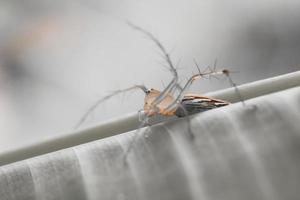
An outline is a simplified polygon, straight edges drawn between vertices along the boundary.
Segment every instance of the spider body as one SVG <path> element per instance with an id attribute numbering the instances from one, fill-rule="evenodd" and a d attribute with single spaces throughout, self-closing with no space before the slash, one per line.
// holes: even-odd
<path id="1" fill-rule="evenodd" d="M 160 51 L 169 70 L 173 76 L 172 80 L 167 84 L 165 88 L 161 91 L 154 89 L 149 89 L 142 85 L 135 85 L 125 89 L 117 90 L 99 100 L 89 108 L 76 127 L 78 127 L 86 120 L 89 115 L 98 105 L 116 95 L 134 90 L 142 90 L 145 94 L 143 111 L 144 109 L 145 117 L 141 122 L 140 128 L 146 125 L 149 117 L 154 115 L 173 116 L 182 117 L 216 108 L 228 105 L 231 103 L 225 101 L 195 94 L 185 94 L 191 84 L 193 84 L 196 80 L 200 79 L 213 77 L 221 75 L 225 75 L 229 80 L 231 84 L 239 95 L 242 102 L 242 98 L 234 83 L 229 75 L 230 71 L 226 69 L 220 70 L 216 70 L 216 60 L 213 68 L 208 67 L 203 71 L 201 71 L 196 61 L 194 61 L 198 71 L 198 73 L 191 76 L 183 87 L 180 85 L 177 71 L 168 53 L 160 41 L 149 32 L 129 22 L 128 23 L 129 26 L 145 35 L 148 38 L 157 46 Z"/>
<path id="2" fill-rule="evenodd" d="M 145 94 L 143 110 L 145 114 L 142 119 L 139 114 L 140 125 L 136 128 L 138 132 L 143 127 L 149 125 L 149 118 L 155 115 L 185 117 L 189 125 L 190 123 L 189 115 L 228 105 L 231 103 L 225 101 L 195 94 L 186 94 L 185 92 L 188 90 L 189 86 L 199 79 L 213 77 L 221 75 L 225 75 L 229 80 L 231 84 L 239 95 L 242 102 L 242 98 L 236 87 L 236 85 L 229 76 L 230 71 L 226 69 L 220 70 L 216 70 L 216 60 L 213 68 L 208 67 L 202 72 L 195 61 L 195 63 L 199 73 L 192 75 L 183 87 L 179 84 L 179 77 L 176 68 L 171 59 L 169 54 L 159 40 L 149 32 L 127 21 L 127 23 L 130 27 L 142 33 L 156 45 L 162 54 L 165 62 L 173 76 L 172 80 L 167 84 L 165 88 L 161 91 L 154 89 L 149 89 L 142 85 L 135 85 L 125 89 L 117 90 L 99 100 L 86 111 L 85 115 L 80 120 L 76 127 L 79 127 L 87 118 L 92 111 L 100 104 L 116 95 L 134 90 L 142 90 Z M 124 163 L 126 163 L 126 158 L 134 143 L 134 139 L 129 145 L 124 155 Z M 188 132 L 192 140 L 194 136 L 190 126 L 188 127 Z"/>

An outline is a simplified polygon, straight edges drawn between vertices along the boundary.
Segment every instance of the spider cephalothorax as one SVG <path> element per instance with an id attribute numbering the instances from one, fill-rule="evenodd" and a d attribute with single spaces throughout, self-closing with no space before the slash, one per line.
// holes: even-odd
<path id="1" fill-rule="evenodd" d="M 175 109 L 171 110 L 167 110 L 167 108 L 173 101 L 174 103 L 174 98 L 171 94 L 167 94 L 166 97 L 164 97 L 162 101 L 157 104 L 153 104 L 154 100 L 162 93 L 158 90 L 154 89 L 149 89 L 145 95 L 144 102 L 144 111 L 147 115 L 151 116 L 155 114 L 159 114 L 163 115 L 170 116 L 174 115 L 175 111 Z"/>

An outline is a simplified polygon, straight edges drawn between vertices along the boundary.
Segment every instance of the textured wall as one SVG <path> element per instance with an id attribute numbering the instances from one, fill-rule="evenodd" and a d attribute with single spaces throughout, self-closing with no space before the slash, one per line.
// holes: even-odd
<path id="1" fill-rule="evenodd" d="M 285 199 L 299 199 L 300 171 L 300 87 L 292 89 L 247 101 L 247 107 L 236 104 L 193 116 L 190 125 L 196 137 L 192 142 L 187 134 L 187 121 L 183 119 L 154 126 L 146 131 L 127 133 L 41 156 L 17 163 L 4 166 L 0 168 L 0 200 L 53 199 L 95 199 L 126 199 L 130 200 L 139 199 L 168 199 L 172 200 L 193 199 L 251 200 L 258 199 L 280 200 Z M 124 152 L 134 138 L 134 145 L 127 158 L 127 165 L 123 163 Z M 255 104 L 257 109 L 252 109 Z"/>

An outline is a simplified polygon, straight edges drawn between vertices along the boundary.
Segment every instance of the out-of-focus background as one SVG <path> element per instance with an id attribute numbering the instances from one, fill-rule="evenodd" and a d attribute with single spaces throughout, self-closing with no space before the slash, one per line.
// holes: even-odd
<path id="1" fill-rule="evenodd" d="M 129 20 L 154 34 L 171 53 L 173 61 L 180 66 L 179 74 L 183 81 L 197 70 L 192 60 L 194 59 L 204 68 L 213 63 L 217 57 L 219 68 L 226 68 L 239 72 L 232 75 L 234 80 L 239 84 L 299 70 L 300 66 L 300 0 L 247 0 L 243 1 L 233 0 L 222 1 L 212 0 L 189 0 L 185 1 L 173 0 L 122 0 L 71 0 L 56 1 L 44 0 L 13 0 L 7 1 L 1 0 L 0 5 L 0 151 L 40 141 L 66 133 L 71 132 L 86 110 L 97 100 L 111 91 L 142 83 L 149 87 L 162 88 L 171 79 L 171 75 L 163 66 L 163 61 L 156 46 L 142 35 L 128 27 L 124 21 Z M 140 109 L 143 104 L 143 94 L 138 91 L 114 98 L 101 105 L 88 119 L 82 127 L 93 124 Z M 226 79 L 199 82 L 193 87 L 193 91 L 205 92 L 227 87 Z"/>

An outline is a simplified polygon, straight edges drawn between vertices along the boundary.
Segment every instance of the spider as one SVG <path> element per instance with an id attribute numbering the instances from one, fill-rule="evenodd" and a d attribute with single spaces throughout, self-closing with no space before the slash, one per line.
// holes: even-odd
<path id="1" fill-rule="evenodd" d="M 189 78 L 183 87 L 180 87 L 178 73 L 168 53 L 160 41 L 149 32 L 129 22 L 128 25 L 132 28 L 142 33 L 155 43 L 156 45 L 162 53 L 165 60 L 168 65 L 168 70 L 172 73 L 173 77 L 172 79 L 162 91 L 152 88 L 148 88 L 143 85 L 137 85 L 124 89 L 115 91 L 112 93 L 99 100 L 92 106 L 89 109 L 81 119 L 76 127 L 79 127 L 87 118 L 92 111 L 100 104 L 118 94 L 134 90 L 141 90 L 145 94 L 143 110 L 144 118 L 142 120 L 139 113 L 139 118 L 141 123 L 138 130 L 147 125 L 152 125 L 148 123 L 149 118 L 155 115 L 185 117 L 189 121 L 189 115 L 201 112 L 220 107 L 229 105 L 231 103 L 226 101 L 196 94 L 185 94 L 190 85 L 195 81 L 202 78 L 208 78 L 220 75 L 225 75 L 230 81 L 231 85 L 235 87 L 242 102 L 243 100 L 230 76 L 231 71 L 226 69 L 220 70 L 216 70 L 216 61 L 214 67 L 214 68 L 207 67 L 204 71 L 201 72 L 196 62 L 195 63 L 198 69 L 198 73 Z M 132 141 L 124 155 L 126 157 L 134 142 Z M 192 131 L 189 130 L 190 135 L 194 138 Z M 177 90 L 177 96 L 174 95 Z"/>

